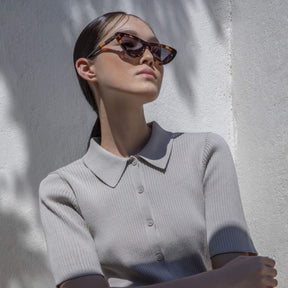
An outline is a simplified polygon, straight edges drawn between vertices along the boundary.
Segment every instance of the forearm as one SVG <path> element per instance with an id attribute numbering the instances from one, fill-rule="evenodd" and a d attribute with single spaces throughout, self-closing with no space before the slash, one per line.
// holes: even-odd
<path id="1" fill-rule="evenodd" d="M 167 281 L 149 285 L 137 286 L 137 288 L 198 288 L 231 288 L 227 283 L 227 275 L 225 275 L 225 270 L 221 269 L 217 269 L 201 273 L 194 275 Z M 60 285 L 60 288 L 119 288 L 117 287 L 110 287 L 107 281 L 102 276 L 98 275 L 87 275 L 85 276 L 79 277 L 66 281 Z"/>
<path id="2" fill-rule="evenodd" d="M 233 260 L 237 257 L 242 256 L 257 256 L 257 253 L 247 252 L 231 252 L 227 253 L 224 253 L 216 255 L 211 258 L 211 261 L 213 269 L 217 269 L 222 267 L 226 265 L 228 263 Z"/>
<path id="3" fill-rule="evenodd" d="M 192 288 L 212 288 L 210 287 L 217 288 L 228 288 L 222 270 L 218 269 L 219 270 L 214 270 L 201 273 L 194 275 L 181 278 L 163 282 L 155 284 L 141 286 L 137 286 L 137 288 Z M 113 288 L 118 288 L 116 287 L 110 287 Z"/>

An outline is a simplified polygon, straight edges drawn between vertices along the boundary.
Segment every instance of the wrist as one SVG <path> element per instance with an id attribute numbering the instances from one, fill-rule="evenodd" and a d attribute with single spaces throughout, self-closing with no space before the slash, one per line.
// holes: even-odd
<path id="1" fill-rule="evenodd" d="M 221 288 L 234 288 L 234 284 L 232 283 L 229 275 L 227 269 L 223 268 L 225 267 L 220 267 L 222 268 L 215 269 L 211 271 L 211 276 L 214 281 L 215 285 L 214 287 Z"/>

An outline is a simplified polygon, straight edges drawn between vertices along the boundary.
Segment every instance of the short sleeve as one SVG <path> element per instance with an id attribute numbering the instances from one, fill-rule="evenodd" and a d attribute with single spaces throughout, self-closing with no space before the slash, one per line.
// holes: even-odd
<path id="1" fill-rule="evenodd" d="M 52 172 L 42 180 L 39 186 L 39 199 L 40 215 L 47 246 L 48 257 L 52 273 L 54 277 L 57 286 L 64 281 L 76 277 L 92 274 L 99 274 L 104 276 L 103 272 L 101 268 L 96 250 L 94 240 L 91 235 L 85 221 L 81 215 L 75 196 L 68 182 L 61 178 L 57 172 Z"/>
<path id="2" fill-rule="evenodd" d="M 232 156 L 228 145 L 220 135 L 209 132 L 207 136 L 203 156 L 204 174 L 203 183 L 205 202 L 205 214 L 207 234 L 207 240 L 210 257 L 219 254 L 233 252 L 250 252 L 258 254 L 250 237 L 241 201 L 237 176 Z"/>

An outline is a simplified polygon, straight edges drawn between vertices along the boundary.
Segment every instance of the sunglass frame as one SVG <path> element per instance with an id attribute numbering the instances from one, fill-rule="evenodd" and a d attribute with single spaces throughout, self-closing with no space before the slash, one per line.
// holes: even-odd
<path id="1" fill-rule="evenodd" d="M 126 51 L 129 56 L 134 57 L 138 57 L 142 56 L 147 47 L 148 47 L 154 58 L 157 61 L 162 65 L 167 64 L 173 60 L 177 53 L 177 50 L 167 45 L 153 42 L 148 42 L 141 39 L 131 34 L 120 32 L 116 32 L 116 33 L 105 41 L 99 44 L 87 57 L 87 58 L 91 58 L 95 56 L 101 49 L 115 39 L 116 39 L 123 49 L 124 50 Z M 130 37 L 130 38 L 138 40 L 143 45 L 140 53 L 133 53 L 133 51 L 128 51 L 121 41 L 122 37 Z M 168 61 L 162 61 L 157 58 L 153 53 L 152 50 L 153 46 L 157 46 L 166 49 L 171 52 L 170 56 Z M 168 55 L 167 57 L 163 60 L 167 59 Z"/>

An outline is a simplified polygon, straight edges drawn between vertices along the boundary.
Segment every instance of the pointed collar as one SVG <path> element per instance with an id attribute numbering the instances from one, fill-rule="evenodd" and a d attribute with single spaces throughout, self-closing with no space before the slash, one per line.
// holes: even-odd
<path id="1" fill-rule="evenodd" d="M 132 162 L 134 158 L 138 158 L 140 161 L 143 160 L 151 164 L 155 169 L 159 168 L 163 170 L 166 168 L 172 148 L 173 142 L 173 133 L 162 128 L 155 120 L 147 124 L 152 128 L 152 132 L 148 141 L 139 153 L 132 155 L 129 157 L 121 157 L 114 154 L 105 149 L 100 145 L 101 141 L 101 137 L 94 137 L 90 139 L 89 148 L 82 158 L 85 165 L 99 178 L 108 185 L 112 187 L 116 186 L 125 170 L 127 165 Z"/>

